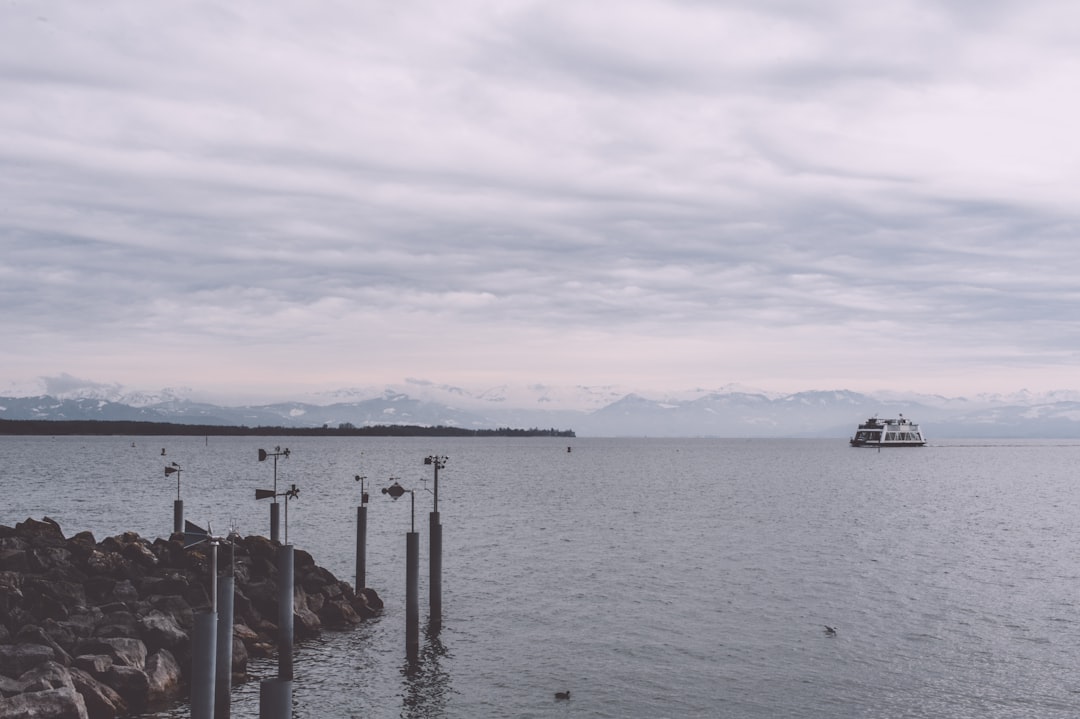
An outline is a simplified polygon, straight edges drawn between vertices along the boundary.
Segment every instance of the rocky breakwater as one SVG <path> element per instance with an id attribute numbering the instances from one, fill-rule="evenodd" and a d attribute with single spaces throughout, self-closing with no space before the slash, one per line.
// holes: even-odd
<path id="1" fill-rule="evenodd" d="M 110 718 L 148 711 L 188 697 L 193 613 L 209 610 L 211 548 L 204 544 L 185 549 L 180 535 L 149 541 L 132 532 L 97 541 L 88 531 L 66 538 L 56 521 L 28 519 L 12 528 L 0 524 L 0 719 L 47 718 Z M 246 680 L 248 657 L 274 654 L 277 634 L 277 546 L 264 537 L 235 538 L 233 568 L 235 581 L 233 681 Z M 296 549 L 294 557 L 294 632 L 298 641 L 315 635 L 323 628 L 346 629 L 377 613 L 383 604 L 375 592 L 367 588 L 358 592 L 315 563 L 309 553 Z"/>

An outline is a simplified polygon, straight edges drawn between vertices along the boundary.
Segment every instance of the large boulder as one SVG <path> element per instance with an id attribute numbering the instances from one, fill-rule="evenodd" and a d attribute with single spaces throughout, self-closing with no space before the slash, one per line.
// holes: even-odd
<path id="1" fill-rule="evenodd" d="M 115 665 L 121 665 L 138 669 L 144 669 L 147 656 L 147 647 L 141 640 L 123 637 L 105 637 L 85 640 L 78 647 L 78 654 L 104 655 L 110 657 Z"/>
<path id="2" fill-rule="evenodd" d="M 0 699 L 0 719 L 89 719 L 86 705 L 82 696 L 72 687 L 20 694 L 4 699 Z"/>
<path id="3" fill-rule="evenodd" d="M 0 673 L 12 677 L 19 676 L 29 670 L 55 658 L 55 653 L 51 647 L 38 644 L 23 643 L 25 644 L 0 645 Z"/>
<path id="4" fill-rule="evenodd" d="M 100 681 L 88 672 L 74 667 L 69 670 L 74 687 L 83 698 L 86 706 L 89 719 L 114 719 L 127 713 L 127 704 L 119 694 L 108 685 Z"/>
<path id="5" fill-rule="evenodd" d="M 40 521 L 29 518 L 17 524 L 14 529 L 18 536 L 25 538 L 35 547 L 63 547 L 66 542 L 62 530 L 56 521 L 48 517 L 45 517 Z"/>
<path id="6" fill-rule="evenodd" d="M 172 653 L 166 649 L 162 649 L 152 654 L 147 660 L 145 673 L 148 679 L 148 690 L 147 705 L 152 706 L 160 706 L 178 697 L 181 693 L 183 685 L 181 668 Z"/>
<path id="7" fill-rule="evenodd" d="M 189 635 L 180 625 L 175 616 L 163 612 L 154 608 L 150 613 L 140 618 L 141 635 L 149 650 L 154 650 L 163 648 L 170 649 L 189 642 Z"/>
<path id="8" fill-rule="evenodd" d="M 67 651 L 62 647 L 38 625 L 24 625 L 15 636 L 15 641 L 20 644 L 45 646 L 52 650 L 54 659 L 65 666 L 70 666 L 71 658 Z"/>
<path id="9" fill-rule="evenodd" d="M 19 678 L 24 692 L 33 692 L 70 687 L 74 687 L 68 668 L 52 661 L 47 661 L 23 673 Z"/>
<path id="10" fill-rule="evenodd" d="M 113 664 L 105 675 L 104 681 L 119 694 L 133 711 L 141 712 L 148 707 L 150 696 L 150 685 L 148 675 L 141 669 L 123 665 Z"/>

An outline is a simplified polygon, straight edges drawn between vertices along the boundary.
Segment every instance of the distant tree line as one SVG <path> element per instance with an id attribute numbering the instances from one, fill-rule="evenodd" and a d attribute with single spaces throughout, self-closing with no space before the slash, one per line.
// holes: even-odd
<path id="1" fill-rule="evenodd" d="M 293 436 L 326 437 L 376 436 L 385 437 L 485 437 L 497 436 L 516 437 L 575 437 L 573 430 L 500 428 L 494 429 L 469 429 L 445 426 L 381 425 L 357 427 L 347 422 L 333 428 L 326 425 L 317 428 L 260 426 L 255 427 L 169 423 L 162 422 L 84 420 L 0 420 L 0 435 L 61 435 L 204 436 Z"/>

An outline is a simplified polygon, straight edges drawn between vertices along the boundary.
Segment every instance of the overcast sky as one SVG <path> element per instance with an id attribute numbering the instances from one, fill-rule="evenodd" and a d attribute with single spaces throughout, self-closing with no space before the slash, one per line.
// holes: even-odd
<path id="1" fill-rule="evenodd" d="M 617 384 L 642 390 L 745 385 L 777 391 L 886 388 L 957 395 L 1080 387 L 1080 4 L 1051 0 L 956 0 L 952 2 L 823 0 L 594 0 L 590 2 L 281 0 L 80 2 L 0 0 L 0 387 L 63 375 L 151 390 L 168 386 L 256 396 L 423 379 L 472 387 L 502 383 Z"/>

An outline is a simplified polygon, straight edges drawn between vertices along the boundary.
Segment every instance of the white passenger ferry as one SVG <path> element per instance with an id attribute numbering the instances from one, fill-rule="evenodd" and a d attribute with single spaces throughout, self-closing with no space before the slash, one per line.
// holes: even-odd
<path id="1" fill-rule="evenodd" d="M 926 440 L 921 431 L 919 425 L 913 423 L 901 414 L 898 419 L 879 419 L 875 417 L 869 418 L 866 422 L 859 425 L 855 436 L 850 439 L 851 446 L 858 447 L 916 447 L 926 445 Z"/>

